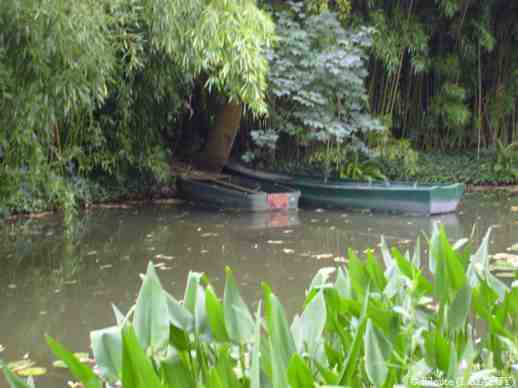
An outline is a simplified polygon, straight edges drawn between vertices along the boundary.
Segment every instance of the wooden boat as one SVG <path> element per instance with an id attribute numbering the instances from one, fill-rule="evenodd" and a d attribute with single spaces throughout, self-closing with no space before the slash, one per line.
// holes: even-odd
<path id="1" fill-rule="evenodd" d="M 261 211 L 284 210 L 297 210 L 300 196 L 300 192 L 296 190 L 276 183 L 262 182 L 244 177 L 228 176 L 221 176 L 216 179 L 209 176 L 179 176 L 177 179 L 177 189 L 180 196 L 188 200 L 224 209 L 238 209 L 257 212 Z"/>
<path id="2" fill-rule="evenodd" d="M 325 181 L 315 177 L 280 174 L 251 169 L 237 162 L 230 161 L 225 165 L 226 172 L 241 176 L 255 179 L 262 182 L 276 182 L 300 190 L 301 194 L 301 203 L 319 207 L 358 208 L 380 211 L 398 212 L 420 214 L 442 214 L 456 211 L 464 193 L 464 184 L 436 185 L 426 185 L 401 182 L 356 182 L 348 180 L 331 180 Z"/>

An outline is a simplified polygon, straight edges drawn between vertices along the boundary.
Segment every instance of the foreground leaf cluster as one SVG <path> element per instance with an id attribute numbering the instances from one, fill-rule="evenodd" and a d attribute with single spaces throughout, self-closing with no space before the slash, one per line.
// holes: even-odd
<path id="1" fill-rule="evenodd" d="M 504 284 L 490 273 L 488 249 L 489 233 L 474 253 L 465 239 L 451 245 L 443 228 L 436 227 L 429 241 L 427 269 L 422 263 L 421 249 L 418 243 L 413 254 L 391 250 L 381 241 L 383 265 L 369 251 L 364 261 L 349 250 L 347 266 L 342 268 L 323 268 L 315 275 L 307 292 L 302 312 L 289 324 L 282 304 L 267 284 L 263 284 L 263 297 L 252 313 L 239 293 L 233 273 L 227 268 L 223 299 L 219 298 L 204 274 L 190 272 L 183 298 L 180 302 L 163 289 L 151 262 L 145 275 L 135 306 L 124 316 L 115 306 L 115 326 L 91 332 L 91 343 L 97 366 L 95 373 L 49 336 L 48 343 L 55 355 L 66 363 L 74 379 L 81 381 L 85 387 L 94 388 L 119 384 L 126 388 L 249 387 L 297 388 L 316 387 L 417 387 L 432 379 L 454 382 L 460 387 L 497 381 L 502 386 L 512 386 L 518 362 L 518 286 Z M 4 373 L 12 388 L 29 386 L 4 366 Z"/>

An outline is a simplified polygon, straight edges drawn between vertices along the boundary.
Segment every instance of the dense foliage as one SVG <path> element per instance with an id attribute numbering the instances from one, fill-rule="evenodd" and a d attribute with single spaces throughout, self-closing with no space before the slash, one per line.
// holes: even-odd
<path id="1" fill-rule="evenodd" d="M 474 185 L 505 185 L 517 183 L 518 164 L 515 161 L 512 168 L 505 166 L 504 162 L 500 165 L 495 159 L 493 154 L 482 153 L 481 157 L 477 158 L 476 154 L 463 152 L 464 153 L 427 153 L 423 152 L 417 154 L 418 158 L 412 172 L 406 172 L 401 168 L 402 164 L 401 159 L 390 160 L 384 159 L 378 163 L 384 175 L 393 180 L 407 180 L 428 183 L 448 183 L 461 182 Z"/>
<path id="2" fill-rule="evenodd" d="M 182 303 L 164 290 L 151 262 L 145 275 L 135 306 L 125 316 L 114 306 L 116 321 L 114 326 L 92 332 L 90 337 L 98 374 L 49 336 L 48 343 L 54 354 L 68 366 L 72 376 L 86 387 L 96 388 L 121 383 L 124 388 L 252 387 L 295 388 L 324 386 L 359 387 L 417 387 L 442 381 L 455 386 L 490 385 L 513 387 L 518 359 L 517 325 L 518 307 L 518 289 L 516 281 L 510 287 L 491 275 L 489 264 L 489 232 L 475 253 L 466 239 L 450 244 L 443 228 L 436 227 L 430 240 L 427 270 L 432 278 L 425 277 L 419 242 L 412 255 L 388 248 L 382 240 L 381 249 L 384 265 L 369 251 L 365 260 L 360 260 L 351 249 L 348 254 L 348 264 L 342 268 L 322 268 L 313 279 L 307 292 L 303 310 L 289 326 L 283 306 L 267 284 L 263 284 L 263 298 L 253 315 L 240 295 L 232 272 L 227 268 L 223 300 L 219 298 L 206 277 L 200 273 L 189 273 Z M 5 365 L 0 364 L 11 387 L 23 388 L 30 387 Z M 336 280 L 330 278 L 336 270 Z"/>
<path id="3" fill-rule="evenodd" d="M 368 88 L 373 111 L 384 118 L 386 123 L 400 135 L 412 138 L 419 147 L 428 149 L 469 148 L 495 146 L 498 138 L 504 143 L 516 141 L 518 134 L 518 50 L 517 3 L 503 0 L 474 1 L 458 0 L 442 0 L 431 2 L 376 0 L 372 1 L 352 1 L 352 11 L 357 22 L 371 24 L 376 30 L 369 69 L 370 73 Z"/>
<path id="4" fill-rule="evenodd" d="M 123 185 L 147 176 L 153 181 L 168 178 L 169 146 L 166 141 L 179 131 L 179 117 L 186 111 L 193 86 L 199 80 L 205 87 L 223 98 L 240 101 L 257 113 L 265 111 L 265 98 L 267 63 L 263 50 L 270 45 L 274 37 L 273 24 L 266 13 L 259 10 L 254 3 L 246 0 L 206 1 L 139 0 L 89 1 L 47 0 L 43 6 L 40 1 L 5 0 L 0 8 L 0 182 L 0 213 L 31 210 L 56 205 L 72 210 L 76 199 L 88 200 L 93 183 L 115 182 Z"/>

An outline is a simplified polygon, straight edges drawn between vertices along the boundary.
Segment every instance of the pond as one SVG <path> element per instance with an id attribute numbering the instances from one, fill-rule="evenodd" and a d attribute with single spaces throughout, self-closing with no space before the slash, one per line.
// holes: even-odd
<path id="1" fill-rule="evenodd" d="M 291 313 L 299 309 L 304 297 L 304 291 L 318 268 L 337 265 L 351 248 L 361 253 L 366 248 L 377 248 L 382 234 L 390 244 L 410 249 L 419 235 L 430 234 L 434 222 L 443 222 L 450 238 L 457 239 L 471 235 L 475 224 L 474 236 L 478 243 L 490 225 L 496 225 L 491 241 L 491 253 L 505 252 L 507 248 L 518 242 L 518 212 L 515 212 L 518 200 L 468 195 L 459 213 L 436 217 L 422 217 L 311 209 L 294 213 L 256 214 L 209 211 L 186 205 L 136 207 L 117 209 L 97 209 L 86 212 L 68 237 L 64 233 L 59 216 L 0 227 L 0 345 L 6 349 L 0 355 L 7 360 L 18 360 L 27 354 L 40 365 L 49 367 L 49 375 L 38 379 L 38 387 L 64 386 L 64 373 L 49 366 L 52 358 L 44 342 L 44 334 L 48 333 L 61 341 L 74 351 L 88 351 L 88 331 L 113 324 L 111 302 L 125 312 L 134 301 L 140 284 L 139 273 L 143 273 L 149 260 L 156 262 L 163 286 L 180 299 L 188 271 L 206 272 L 221 292 L 225 265 L 233 268 L 244 296 L 251 304 L 260 297 L 260 281 L 267 281 Z"/>

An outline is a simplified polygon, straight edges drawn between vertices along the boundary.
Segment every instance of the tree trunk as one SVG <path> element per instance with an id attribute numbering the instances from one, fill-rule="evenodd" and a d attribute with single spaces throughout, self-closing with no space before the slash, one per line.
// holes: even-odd
<path id="1" fill-rule="evenodd" d="M 229 158 L 233 143 L 240 126 L 242 107 L 240 103 L 232 102 L 226 102 L 217 113 L 214 127 L 209 132 L 204 154 L 207 169 L 217 171 L 221 170 L 224 164 Z"/>

